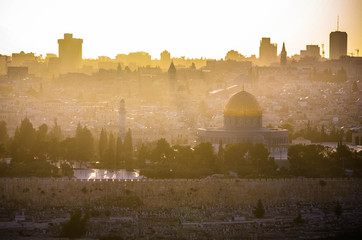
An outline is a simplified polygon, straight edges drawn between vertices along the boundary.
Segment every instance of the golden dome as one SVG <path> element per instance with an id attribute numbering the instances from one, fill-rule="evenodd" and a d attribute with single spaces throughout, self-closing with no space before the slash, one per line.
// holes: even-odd
<path id="1" fill-rule="evenodd" d="M 245 91 L 240 91 L 232 96 L 229 100 L 224 109 L 224 116 L 235 117 L 253 117 L 262 116 L 262 112 L 261 108 L 256 99 L 253 95 Z"/>

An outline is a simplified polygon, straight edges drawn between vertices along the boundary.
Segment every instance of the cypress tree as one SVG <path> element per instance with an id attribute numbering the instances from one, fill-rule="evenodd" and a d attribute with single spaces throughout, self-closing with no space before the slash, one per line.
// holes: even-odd
<path id="1" fill-rule="evenodd" d="M 128 131 L 125 137 L 123 147 L 125 159 L 126 168 L 129 169 L 130 169 L 134 166 L 132 166 L 133 153 L 133 149 L 132 136 L 131 129 L 128 129 Z"/>
<path id="2" fill-rule="evenodd" d="M 116 157 L 115 144 L 116 146 L 114 135 L 113 137 L 112 131 L 109 135 L 107 151 L 106 152 L 106 165 L 108 169 L 114 169 L 116 168 L 115 163 L 116 163 L 115 159 L 116 161 L 115 155 Z"/>
<path id="3" fill-rule="evenodd" d="M 260 199 L 259 199 L 257 203 L 257 206 L 254 208 L 253 213 L 256 218 L 262 218 L 264 216 L 265 212 L 264 206 L 263 205 Z"/>
<path id="4" fill-rule="evenodd" d="M 99 152 L 99 158 L 101 163 L 104 164 L 105 160 L 105 155 L 108 145 L 107 137 L 107 133 L 105 129 L 102 128 L 99 140 L 98 150 Z"/>
<path id="5" fill-rule="evenodd" d="M 124 161 L 124 156 L 123 145 L 122 140 L 120 136 L 117 137 L 116 146 L 116 168 L 120 168 L 122 165 Z"/>

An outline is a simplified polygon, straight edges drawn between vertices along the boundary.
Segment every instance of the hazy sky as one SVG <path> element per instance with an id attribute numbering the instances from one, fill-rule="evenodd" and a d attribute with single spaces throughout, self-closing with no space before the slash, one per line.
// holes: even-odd
<path id="1" fill-rule="evenodd" d="M 117 53 L 128 53 L 134 51 L 145 51 L 151 54 L 153 58 L 159 58 L 160 51 L 166 50 L 170 51 L 173 58 L 183 56 L 190 57 L 223 58 L 228 50 L 234 49 L 247 56 L 254 54 L 259 55 L 259 43 L 262 37 L 271 37 L 272 42 L 278 44 L 278 54 L 284 41 L 289 56 L 297 53 L 308 44 L 325 44 L 325 54 L 329 56 L 329 32 L 336 30 L 337 15 L 340 19 L 340 30 L 348 32 L 348 53 L 358 48 L 362 51 L 362 0 L 240 0 L 236 1 L 170 0 L 96 0 L 0 0 L 0 54 L 9 54 L 22 51 L 33 52 L 37 54 L 54 53 L 58 54 L 58 48 L 57 39 L 62 38 L 64 33 L 72 33 L 75 38 L 83 38 L 83 58 L 97 58 L 97 56 L 108 56 L 114 58 Z"/>

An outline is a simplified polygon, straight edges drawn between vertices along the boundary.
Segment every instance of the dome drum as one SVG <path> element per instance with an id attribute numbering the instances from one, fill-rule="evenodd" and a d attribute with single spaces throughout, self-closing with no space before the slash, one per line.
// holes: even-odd
<path id="1" fill-rule="evenodd" d="M 246 116 L 238 117 L 228 116 L 224 116 L 224 127 L 227 129 L 239 130 L 258 129 L 262 127 L 262 116 Z"/>

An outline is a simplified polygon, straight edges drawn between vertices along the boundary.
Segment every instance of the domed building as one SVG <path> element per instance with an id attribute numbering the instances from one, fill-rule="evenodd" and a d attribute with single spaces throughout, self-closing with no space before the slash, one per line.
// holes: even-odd
<path id="1" fill-rule="evenodd" d="M 198 129 L 198 137 L 200 142 L 210 142 L 217 148 L 221 140 L 223 144 L 247 143 L 245 142 L 254 143 L 263 143 L 268 148 L 270 155 L 276 159 L 286 159 L 287 155 L 287 148 L 289 143 L 288 134 L 288 130 L 275 128 L 271 129 L 262 127 L 262 110 L 255 97 L 251 94 L 243 90 L 233 95 L 229 100 L 224 109 L 224 127 L 218 128 Z"/>

